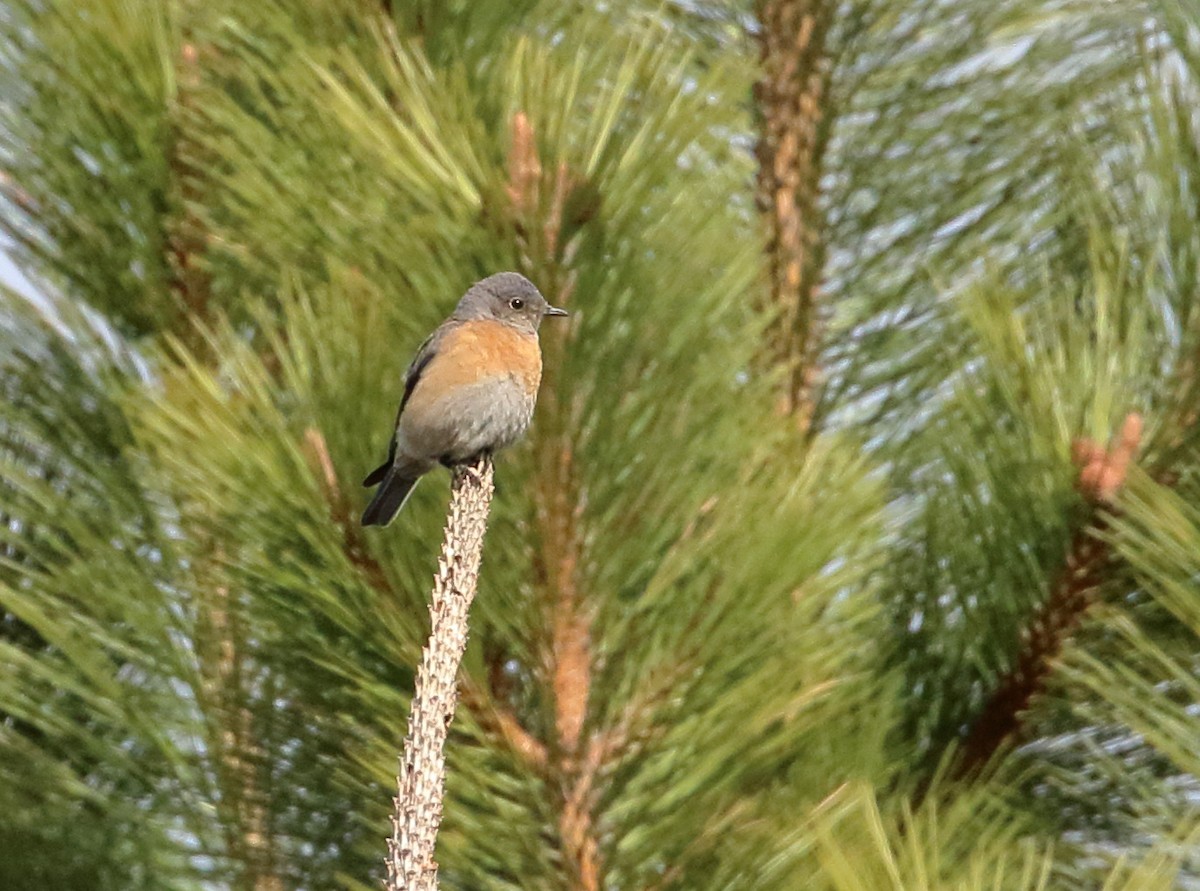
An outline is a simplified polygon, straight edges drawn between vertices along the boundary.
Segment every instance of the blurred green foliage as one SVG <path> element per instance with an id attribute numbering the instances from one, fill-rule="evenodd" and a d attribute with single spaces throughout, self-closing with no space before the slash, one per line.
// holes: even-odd
<path id="1" fill-rule="evenodd" d="M 423 486 L 393 528 L 364 534 L 358 481 L 383 453 L 407 358 L 471 282 L 497 269 L 520 269 L 573 314 L 566 335 L 546 337 L 547 377 L 531 440 L 504 457 L 449 756 L 449 795 L 438 855 L 445 888 L 1165 889 L 1196 884 L 1200 528 L 1196 413 L 1199 409 L 1197 11 L 1184 2 L 858 0 L 841 5 L 831 40 L 830 149 L 822 182 L 828 252 L 821 398 L 812 436 L 801 437 L 772 407 L 773 373 L 755 361 L 765 327 L 761 247 L 753 200 L 753 11 L 736 3 L 598 4 L 537 2 L 15 0 L 0 10 L 0 224 L 40 297 L 4 293 L 0 340 L 0 888 L 367 888 L 379 883 L 391 796 L 445 500 L 437 483 Z M 1031 617 L 1055 596 L 1072 541 L 1091 530 L 1111 556 L 1093 608 L 1051 668 L 1048 687 L 1024 719 L 1023 746 L 1002 749 L 981 777 L 958 774 L 953 753 L 1021 654 Z M 1134 410 L 1147 419 L 1135 469 L 1115 506 L 1097 511 L 1077 492 L 1073 440 L 1107 441 Z M 554 628 L 567 602 L 585 631 L 590 686 L 577 749 L 557 726 Z"/>

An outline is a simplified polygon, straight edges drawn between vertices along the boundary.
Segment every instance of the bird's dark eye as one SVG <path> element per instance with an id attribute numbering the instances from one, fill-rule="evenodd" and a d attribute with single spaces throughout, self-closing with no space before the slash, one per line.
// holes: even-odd
<path id="1" fill-rule="evenodd" d="M 515 310 L 519 310 L 523 308 L 525 304 L 524 300 L 520 298 L 514 298 L 509 301 L 510 307 Z"/>

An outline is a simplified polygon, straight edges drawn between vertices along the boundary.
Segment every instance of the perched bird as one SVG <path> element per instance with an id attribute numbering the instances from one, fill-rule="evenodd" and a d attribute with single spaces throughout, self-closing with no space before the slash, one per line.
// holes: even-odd
<path id="1" fill-rule="evenodd" d="M 567 316 L 567 311 L 549 305 L 534 284 L 520 274 L 504 271 L 476 283 L 463 296 L 451 316 L 422 344 L 405 374 L 405 387 L 387 460 L 364 479 L 364 486 L 380 485 L 362 517 L 362 526 L 386 525 L 402 507 L 419 478 L 440 463 L 449 466 L 511 445 L 523 435 L 531 421 L 543 369 L 537 331 L 544 316 Z"/>

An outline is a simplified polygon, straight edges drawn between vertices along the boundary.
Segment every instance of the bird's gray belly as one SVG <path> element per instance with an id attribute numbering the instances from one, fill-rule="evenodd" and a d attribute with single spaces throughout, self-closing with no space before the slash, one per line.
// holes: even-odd
<path id="1" fill-rule="evenodd" d="M 399 432 L 401 452 L 434 460 L 447 459 L 453 461 L 465 460 L 485 450 L 497 450 L 511 445 L 521 437 L 529 426 L 536 396 L 528 394 L 522 382 L 505 376 L 460 387 L 437 401 L 435 408 L 417 419 L 401 415 Z"/>

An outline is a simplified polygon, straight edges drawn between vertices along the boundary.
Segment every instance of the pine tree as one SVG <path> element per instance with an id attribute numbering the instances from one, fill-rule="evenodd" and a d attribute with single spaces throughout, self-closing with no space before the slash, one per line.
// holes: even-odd
<path id="1" fill-rule="evenodd" d="M 448 793 L 438 855 L 443 888 L 1165 889 L 1196 881 L 1200 514 L 1196 448 L 1200 144 L 1195 11 L 1185 4 L 1062 0 L 592 4 L 476 2 L 15 0 L 3 9 L 2 223 L 40 298 L 6 293 L 0 330 L 0 716 L 0 886 L 8 888 L 364 888 L 377 886 L 448 486 L 427 483 L 386 532 L 360 529 L 361 477 L 381 456 L 408 357 L 471 281 L 504 268 L 525 273 L 574 318 L 542 336 L 547 371 L 530 441 L 498 459 L 496 499 L 448 751 Z"/>

